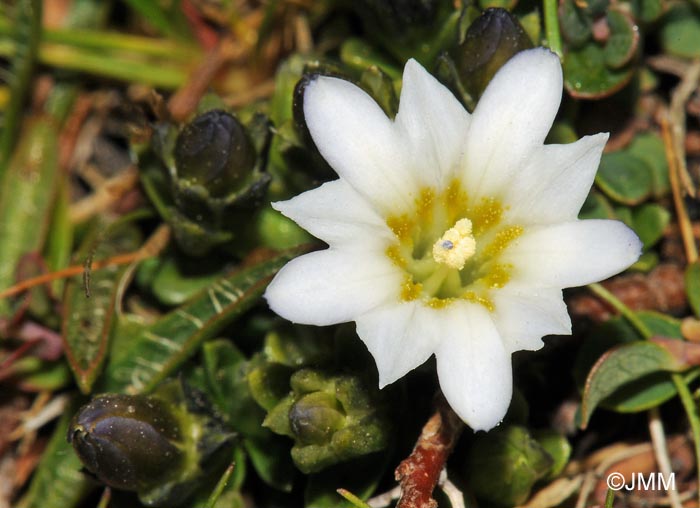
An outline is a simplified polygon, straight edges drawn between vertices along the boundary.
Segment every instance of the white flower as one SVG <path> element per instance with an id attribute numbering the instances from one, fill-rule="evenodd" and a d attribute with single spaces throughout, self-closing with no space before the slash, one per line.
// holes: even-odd
<path id="1" fill-rule="evenodd" d="M 562 288 L 582 285 L 610 277 L 637 261 L 642 244 L 631 230 L 618 221 L 576 219 L 590 189 L 608 134 L 596 134 L 567 145 L 543 145 L 561 100 L 562 74 L 558 57 L 541 48 L 518 53 L 495 75 L 471 116 L 450 92 L 412 59 L 405 65 L 399 111 L 393 122 L 363 90 L 338 78 L 318 77 L 307 86 L 304 97 L 305 120 L 318 149 L 340 178 L 273 207 L 331 246 L 326 250 L 307 254 L 288 263 L 271 283 L 265 295 L 272 310 L 295 323 L 323 325 L 355 321 L 358 334 L 376 360 L 381 387 L 394 382 L 435 354 L 441 390 L 456 413 L 475 430 L 487 430 L 498 424 L 506 413 L 512 394 L 511 352 L 540 349 L 544 334 L 571 334 L 571 324 L 562 295 Z"/>

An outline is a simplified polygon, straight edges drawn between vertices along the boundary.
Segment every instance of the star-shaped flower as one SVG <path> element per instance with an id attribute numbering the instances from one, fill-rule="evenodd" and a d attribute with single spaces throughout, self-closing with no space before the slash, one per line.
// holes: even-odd
<path id="1" fill-rule="evenodd" d="M 304 255 L 287 264 L 270 284 L 265 297 L 273 311 L 296 323 L 327 325 L 355 320 L 358 334 L 376 360 L 381 387 L 397 380 L 435 354 L 441 390 L 452 407 L 474 430 L 488 430 L 501 422 L 512 396 L 511 352 L 540 349 L 544 334 L 571 334 L 571 324 L 561 290 L 607 278 L 630 266 L 640 256 L 641 244 L 635 233 L 619 221 L 576 219 L 591 186 L 608 134 L 597 134 L 566 145 L 543 145 L 561 101 L 562 73 L 558 57 L 542 47 L 517 54 L 502 67 L 483 94 L 473 114 L 469 114 L 449 91 L 412 59 L 405 66 L 398 114 L 392 121 L 364 91 L 345 80 L 320 76 L 308 85 L 303 98 L 306 123 L 319 151 L 341 178 L 272 206 L 329 245 L 329 249 Z"/>

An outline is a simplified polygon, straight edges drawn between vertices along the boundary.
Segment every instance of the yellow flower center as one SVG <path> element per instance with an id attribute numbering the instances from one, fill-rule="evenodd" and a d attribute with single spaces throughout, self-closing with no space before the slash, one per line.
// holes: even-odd
<path id="1" fill-rule="evenodd" d="M 406 276 L 400 291 L 401 300 L 409 301 L 421 298 L 428 306 L 443 307 L 459 299 L 480 303 L 490 310 L 495 310 L 490 294 L 510 281 L 513 266 L 499 261 L 500 256 L 522 232 L 522 227 L 504 223 L 503 217 L 504 207 L 496 198 L 485 198 L 476 203 L 470 202 L 459 181 L 455 180 L 441 191 L 429 188 L 422 189 L 413 209 L 409 213 L 388 217 L 386 221 L 395 236 L 395 240 L 386 250 L 387 257 L 405 272 Z"/>

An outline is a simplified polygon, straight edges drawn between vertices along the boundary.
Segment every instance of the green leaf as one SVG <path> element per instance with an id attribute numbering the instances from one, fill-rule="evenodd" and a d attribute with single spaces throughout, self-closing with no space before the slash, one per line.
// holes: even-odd
<path id="1" fill-rule="evenodd" d="M 382 108 L 386 115 L 393 118 L 398 111 L 398 98 L 396 95 L 393 82 L 389 75 L 384 72 L 377 66 L 371 66 L 363 71 L 359 82 L 360 86 L 369 92 L 369 93 L 377 102 Z"/>
<path id="2" fill-rule="evenodd" d="M 393 80 L 401 80 L 401 72 L 391 61 L 381 54 L 372 46 L 363 40 L 355 38 L 348 38 L 342 45 L 340 49 L 340 58 L 343 63 L 356 70 L 362 72 L 371 66 L 376 66 Z"/>
<path id="3" fill-rule="evenodd" d="M 156 0 L 125 0 L 126 3 L 140 15 L 140 19 L 146 20 L 162 33 L 168 35 L 181 39 L 185 38 L 189 34 L 187 25 L 180 6 L 180 1 L 167 2 L 171 7 L 167 9 L 163 7 L 163 3 Z"/>
<path id="4" fill-rule="evenodd" d="M 678 57 L 687 58 L 695 58 L 700 56 L 700 15 L 697 9 L 695 9 L 687 3 L 678 3 L 665 15 L 662 21 L 663 23 L 660 33 L 660 43 L 665 52 Z"/>
<path id="5" fill-rule="evenodd" d="M 605 196 L 594 190 L 592 190 L 587 197 L 579 213 L 579 219 L 612 219 L 616 218 L 615 210 Z"/>
<path id="6" fill-rule="evenodd" d="M 634 72 L 633 68 L 628 66 L 618 69 L 612 69 L 606 66 L 604 50 L 594 42 L 589 42 L 581 48 L 567 53 L 563 65 L 565 86 L 570 95 L 575 98 L 590 99 L 597 99 L 609 96 L 623 88 L 631 79 Z"/>
<path id="7" fill-rule="evenodd" d="M 219 280 L 184 305 L 167 314 L 141 332 L 125 341 L 119 341 L 119 347 L 112 347 L 110 359 L 105 372 L 104 391 L 124 391 L 136 393 L 150 390 L 159 382 L 172 373 L 185 361 L 195 353 L 204 341 L 213 338 L 224 328 L 258 301 L 270 280 L 283 265 L 307 249 L 298 248 L 273 255 L 251 265 L 246 266 Z"/>
<path id="8" fill-rule="evenodd" d="M 3 106 L 3 128 L 0 132 L 0 183 L 5 173 L 9 157 L 16 142 L 17 136 L 21 131 L 22 115 L 26 99 L 32 88 L 31 81 L 35 66 L 39 49 L 42 31 L 42 8 L 43 2 L 39 0 L 20 0 L 14 4 L 15 17 L 12 26 L 12 37 L 15 48 L 11 61 L 11 66 L 9 70 L 5 67 L 7 75 L 3 80 L 8 86 L 10 100 Z"/>
<path id="9" fill-rule="evenodd" d="M 592 21 L 583 10 L 578 8 L 573 0 L 564 0 L 560 3 L 559 12 L 559 16 L 561 31 L 563 36 L 572 48 L 576 48 L 581 46 L 589 40 L 591 36 Z"/>
<path id="10" fill-rule="evenodd" d="M 255 401 L 251 395 L 247 380 L 248 364 L 246 357 L 228 340 L 216 340 L 207 343 L 202 347 L 203 366 L 205 375 L 206 391 L 218 409 L 232 428 L 246 437 L 253 437 L 264 438 L 273 435 L 261 426 L 266 413 Z"/>
<path id="11" fill-rule="evenodd" d="M 263 207 L 256 216 L 256 223 L 255 230 L 261 245 L 274 250 L 282 250 L 292 248 L 296 246 L 314 241 L 312 236 L 293 221 L 275 210 L 271 207 Z"/>
<path id="12" fill-rule="evenodd" d="M 635 263 L 631 265 L 630 270 L 646 273 L 650 272 L 654 268 L 659 264 L 659 256 L 656 252 L 652 250 L 643 253 Z"/>
<path id="13" fill-rule="evenodd" d="M 619 69 L 628 63 L 636 53 L 639 39 L 639 33 L 638 28 L 630 17 L 623 12 L 611 9 L 607 14 L 607 22 L 611 32 L 604 48 L 604 52 L 605 64 L 609 67 L 615 69 Z"/>
<path id="14" fill-rule="evenodd" d="M 30 124 L 22 131 L 19 142 L 0 185 L 0 237 L 2 241 L 0 252 L 0 288 L 5 289 L 13 286 L 16 281 L 16 268 L 21 258 L 28 253 L 37 253 L 42 249 L 52 214 L 52 208 L 57 189 L 57 184 L 60 173 L 58 166 L 58 136 L 56 122 L 48 117 L 40 117 Z M 0 302 L 0 317 L 7 317 L 10 313 L 8 300 L 3 298 Z"/>
<path id="15" fill-rule="evenodd" d="M 550 455 L 525 427 L 505 425 L 486 433 L 480 433 L 475 436 L 467 455 L 464 468 L 467 482 L 476 497 L 491 505 L 504 506 L 517 506 L 523 504 L 529 496 L 533 485 L 539 480 L 544 478 L 551 471 L 554 461 Z"/>
<path id="16" fill-rule="evenodd" d="M 643 205 L 632 210 L 632 216 L 633 228 L 643 243 L 645 249 L 649 249 L 659 241 L 663 235 L 663 231 L 669 223 L 671 218 L 670 212 L 664 207 L 657 204 L 653 203 Z"/>
<path id="17" fill-rule="evenodd" d="M 100 373 L 106 358 L 117 298 L 119 284 L 128 267 L 127 265 L 109 267 L 91 272 L 87 286 L 83 283 L 83 275 L 72 277 L 67 281 L 63 297 L 64 307 L 64 315 L 62 323 L 62 335 L 67 359 L 80 389 L 85 394 L 90 393 L 93 384 Z M 89 258 L 101 260 L 136 250 L 141 245 L 141 234 L 130 222 L 121 222 L 107 227 L 101 220 L 93 228 L 76 254 L 76 263 L 82 263 Z"/>
<path id="18" fill-rule="evenodd" d="M 542 27 L 541 15 L 537 9 L 527 14 L 518 16 L 521 25 L 530 38 L 531 42 L 535 45 L 539 44 Z"/>
<path id="19" fill-rule="evenodd" d="M 619 346 L 605 353 L 592 368 L 588 376 L 584 389 L 581 408 L 581 428 L 586 427 L 594 410 L 602 400 L 611 395 L 618 389 L 643 377 L 660 371 L 671 372 L 680 372 L 688 367 L 679 361 L 664 348 L 657 344 L 649 341 L 636 341 L 632 343 Z"/>
<path id="20" fill-rule="evenodd" d="M 646 200 L 652 193 L 652 178 L 648 165 L 639 159 L 625 152 L 614 152 L 603 155 L 595 181 L 598 187 L 610 198 L 627 205 L 634 205 Z"/>
<path id="21" fill-rule="evenodd" d="M 632 0 L 631 5 L 636 19 L 638 19 L 645 23 L 650 23 L 657 20 L 664 12 L 664 6 L 662 0 Z"/>
<path id="22" fill-rule="evenodd" d="M 693 263 L 688 265 L 685 272 L 685 281 L 686 293 L 688 297 L 688 301 L 691 308 L 696 317 L 700 318 L 700 261 L 696 261 Z"/>
<path id="23" fill-rule="evenodd" d="M 67 179 L 58 184 L 56 204 L 53 211 L 53 217 L 52 222 L 49 228 L 46 251 L 47 264 L 52 271 L 57 271 L 67 267 L 69 264 L 73 247 L 74 226 L 69 216 L 70 205 L 69 186 L 70 182 Z M 65 281 L 60 279 L 52 282 L 51 286 L 52 290 L 55 294 L 62 294 L 65 286 Z"/>
<path id="24" fill-rule="evenodd" d="M 270 436 L 264 440 L 258 439 L 244 439 L 244 446 L 254 468 L 262 480 L 267 484 L 278 490 L 289 492 L 291 491 L 296 470 L 292 462 L 289 451 L 292 444 L 285 438 L 270 434 Z"/>
<path id="25" fill-rule="evenodd" d="M 655 198 L 661 198 L 668 194 L 670 189 L 668 166 L 665 151 L 665 147 L 662 140 L 656 133 L 646 132 L 636 136 L 627 148 L 626 152 L 647 163 L 650 169 L 652 180 L 653 194 Z"/>
<path id="26" fill-rule="evenodd" d="M 548 144 L 564 144 L 576 142 L 579 138 L 573 125 L 570 123 L 562 121 L 555 121 L 546 138 L 545 143 Z"/>
<path id="27" fill-rule="evenodd" d="M 479 4 L 482 9 L 495 8 L 501 8 L 509 10 L 512 10 L 518 2 L 518 0 L 479 0 Z"/>
<path id="28" fill-rule="evenodd" d="M 532 433 L 534 438 L 553 460 L 552 464 L 548 473 L 547 478 L 555 478 L 564 470 L 569 460 L 572 449 L 571 445 L 566 437 L 553 430 L 543 430 Z"/>
<path id="29" fill-rule="evenodd" d="M 577 386 L 582 390 L 592 367 L 605 352 L 618 345 L 644 339 L 627 320 L 618 316 L 610 319 L 604 323 L 596 327 L 587 334 L 574 363 L 574 376 Z M 636 314 L 654 335 L 681 339 L 680 321 L 659 313 L 643 311 Z"/>
<path id="30" fill-rule="evenodd" d="M 266 362 L 258 357 L 253 359 L 252 363 L 252 367 L 248 374 L 248 381 L 252 395 L 256 402 L 263 408 L 268 411 L 272 410 L 278 403 L 290 393 L 289 380 L 294 370 L 287 366 L 276 363 Z"/>
<path id="31" fill-rule="evenodd" d="M 656 372 L 643 377 L 631 383 L 620 387 L 603 401 L 601 401 L 600 406 L 620 413 L 634 413 L 644 411 L 658 406 L 676 396 L 677 391 L 667 372 Z"/>
<path id="32" fill-rule="evenodd" d="M 151 292 L 163 305 L 174 306 L 183 304 L 190 298 L 216 281 L 221 266 L 217 263 L 202 263 L 183 256 L 176 256 L 171 254 L 165 257 L 161 262 L 154 274 L 151 285 Z"/>

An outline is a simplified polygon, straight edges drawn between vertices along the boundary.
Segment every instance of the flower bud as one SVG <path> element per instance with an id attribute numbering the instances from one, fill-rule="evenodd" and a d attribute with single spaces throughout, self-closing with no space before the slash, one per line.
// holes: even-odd
<path id="1" fill-rule="evenodd" d="M 532 42 L 516 17 L 503 8 L 488 8 L 469 26 L 463 41 L 451 53 L 460 79 L 463 87 L 475 98 L 480 97 L 490 80 L 502 65 L 518 52 L 533 47 Z"/>
<path id="2" fill-rule="evenodd" d="M 389 444 L 390 426 L 385 411 L 385 403 L 375 388 L 370 388 L 364 380 L 355 375 L 330 375 L 318 370 L 302 369 L 292 375 L 289 383 L 293 391 L 268 412 L 264 425 L 276 433 L 291 437 L 295 442 L 291 452 L 294 462 L 301 471 L 308 474 L 317 472 L 329 466 L 384 449 Z"/>
<path id="3" fill-rule="evenodd" d="M 207 409 L 203 396 L 178 381 L 171 381 L 160 386 L 153 395 L 106 394 L 97 396 L 77 413 L 70 426 L 67 437 L 86 468 L 105 484 L 114 488 L 136 492 L 146 506 L 175 506 L 182 503 L 215 470 L 224 466 L 230 452 L 229 444 L 233 437 Z"/>
<path id="4" fill-rule="evenodd" d="M 289 411 L 289 421 L 292 432 L 301 444 L 306 445 L 327 443 L 331 440 L 333 433 L 339 430 L 343 427 L 345 419 L 341 406 L 332 394 L 321 392 L 315 392 L 302 397 L 292 405 Z"/>
<path id="5" fill-rule="evenodd" d="M 244 127 L 234 116 L 221 110 L 212 110 L 204 113 L 185 126 L 178 136 L 175 145 L 176 176 L 182 185 L 198 185 L 206 188 L 211 196 L 221 197 L 239 188 L 247 180 L 255 165 L 256 155 L 253 145 Z"/>
<path id="6" fill-rule="evenodd" d="M 115 394 L 99 396 L 82 408 L 73 420 L 68 437 L 85 467 L 107 485 L 120 489 L 138 491 L 157 484 L 180 467 L 183 457 L 180 447 L 181 437 L 178 423 L 163 401 L 147 397 Z"/>
<path id="7" fill-rule="evenodd" d="M 181 249 L 190 256 L 204 256 L 214 247 L 225 245 L 232 248 L 237 254 L 247 252 L 253 232 L 255 212 L 263 202 L 270 180 L 269 174 L 264 170 L 271 135 L 269 119 L 263 114 L 254 114 L 244 127 L 235 116 L 220 109 L 209 109 L 181 128 L 173 124 L 161 123 L 155 128 L 149 152 L 142 151 L 139 158 L 144 188 L 160 213 L 173 229 L 175 239 Z M 200 105 L 206 108 L 217 101 L 205 96 Z"/>

